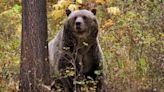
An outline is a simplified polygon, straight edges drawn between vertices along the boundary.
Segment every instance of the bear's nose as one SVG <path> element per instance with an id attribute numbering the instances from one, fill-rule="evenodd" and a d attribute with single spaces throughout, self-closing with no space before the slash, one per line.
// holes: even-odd
<path id="1" fill-rule="evenodd" d="M 81 24 L 81 22 L 76 22 L 76 26 L 80 26 Z"/>
<path id="2" fill-rule="evenodd" d="M 81 28 L 81 22 L 76 22 L 76 29 L 80 30 Z"/>

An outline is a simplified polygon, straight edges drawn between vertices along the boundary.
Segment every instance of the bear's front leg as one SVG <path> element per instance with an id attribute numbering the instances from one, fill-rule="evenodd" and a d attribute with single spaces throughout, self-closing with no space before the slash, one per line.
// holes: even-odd
<path id="1" fill-rule="evenodd" d="M 64 88 L 64 92 L 74 92 L 73 77 L 74 76 L 68 73 L 70 72 L 74 72 L 74 70 L 72 70 L 74 66 L 72 62 L 72 59 L 67 55 L 63 55 L 59 60 L 60 64 L 59 62 L 58 69 L 60 73 L 60 78 L 61 76 L 60 80 L 60 84 L 62 87 L 63 90 Z"/>

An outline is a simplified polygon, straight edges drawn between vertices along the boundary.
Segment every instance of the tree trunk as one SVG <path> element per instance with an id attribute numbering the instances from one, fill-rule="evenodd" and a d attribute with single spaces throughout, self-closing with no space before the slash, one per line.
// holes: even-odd
<path id="1" fill-rule="evenodd" d="M 50 76 L 49 75 L 49 70 L 48 51 L 47 30 L 47 25 L 46 6 L 46 0 L 22 0 L 22 32 L 21 51 L 21 56 L 20 75 L 20 91 L 23 92 L 47 92 L 46 89 L 45 87 L 44 89 L 44 85 L 48 85 L 50 81 L 49 80 Z"/>

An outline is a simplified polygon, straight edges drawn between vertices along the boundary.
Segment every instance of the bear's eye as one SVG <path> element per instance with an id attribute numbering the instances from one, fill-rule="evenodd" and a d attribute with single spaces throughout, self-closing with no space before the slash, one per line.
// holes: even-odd
<path id="1" fill-rule="evenodd" d="M 77 16 L 75 16 L 74 19 L 75 21 L 77 18 Z"/>
<path id="2" fill-rule="evenodd" d="M 92 20 L 96 23 L 97 23 L 97 20 L 95 19 Z"/>
<path id="3" fill-rule="evenodd" d="M 86 16 L 82 16 L 82 17 L 84 20 L 88 18 Z"/>

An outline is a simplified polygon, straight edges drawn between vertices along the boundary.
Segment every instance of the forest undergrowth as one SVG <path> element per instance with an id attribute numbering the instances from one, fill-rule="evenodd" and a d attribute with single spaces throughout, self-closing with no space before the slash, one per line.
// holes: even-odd
<path id="1" fill-rule="evenodd" d="M 99 39 L 103 52 L 105 58 L 107 71 L 106 69 L 105 73 L 107 77 L 105 81 L 107 85 L 109 92 L 164 92 L 164 0 L 86 0 L 83 3 L 82 0 L 77 0 L 78 2 L 72 4 L 72 0 L 47 0 L 48 22 L 48 27 L 49 39 L 50 41 L 61 28 L 65 18 L 66 20 L 65 9 L 68 8 L 74 10 L 79 9 L 79 7 L 89 9 L 94 7 L 97 11 L 97 17 L 99 21 L 100 25 Z M 20 0 L 1 0 L 0 3 L 0 92 L 17 92 L 19 89 L 19 75 L 20 53 L 21 31 L 21 14 L 22 8 Z"/>

